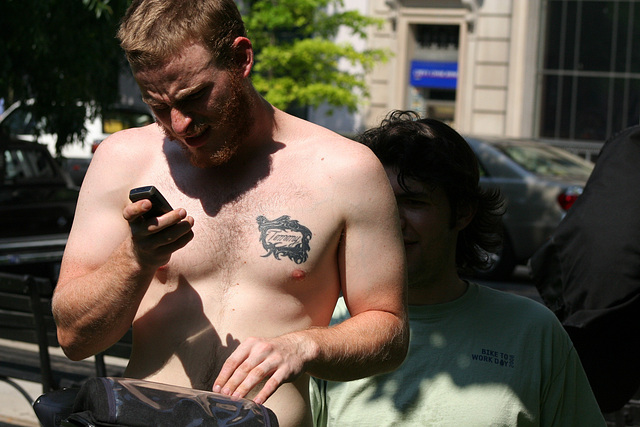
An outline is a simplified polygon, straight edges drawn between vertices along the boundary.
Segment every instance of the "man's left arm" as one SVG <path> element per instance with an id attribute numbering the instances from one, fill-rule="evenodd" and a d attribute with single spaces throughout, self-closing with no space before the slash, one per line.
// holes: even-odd
<path id="1" fill-rule="evenodd" d="M 337 198 L 344 210 L 344 232 L 338 255 L 343 295 L 352 317 L 346 321 L 331 327 L 315 327 L 269 339 L 251 338 L 244 341 L 227 360 L 215 382 L 213 391 L 243 397 L 264 379 L 268 378 L 263 387 L 253 400 L 262 404 L 282 383 L 292 381 L 305 372 L 319 378 L 337 381 L 347 381 L 393 370 L 403 362 L 408 348 L 409 332 L 406 310 L 407 302 L 406 267 L 402 237 L 394 195 L 384 170 L 373 154 L 362 145 L 356 158 L 341 178 L 350 183 Z"/>

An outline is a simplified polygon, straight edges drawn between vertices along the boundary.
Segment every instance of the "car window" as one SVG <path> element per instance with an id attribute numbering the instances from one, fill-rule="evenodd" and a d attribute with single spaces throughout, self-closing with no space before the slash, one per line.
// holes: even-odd
<path id="1" fill-rule="evenodd" d="M 4 150 L 4 175 L 3 179 L 5 183 L 14 183 L 19 181 L 21 183 L 49 181 L 53 178 L 59 178 L 50 159 L 47 155 L 48 153 L 42 150 L 34 150 L 26 148 L 9 148 Z"/>
<path id="2" fill-rule="evenodd" d="M 534 145 L 522 145 L 500 144 L 496 147 L 525 169 L 533 173 L 545 176 L 578 178 L 587 180 L 590 175 L 593 168 L 593 164 L 560 149 L 542 144 Z"/>
<path id="3" fill-rule="evenodd" d="M 479 159 L 478 159 L 479 177 L 485 177 L 489 176 L 486 169 Z"/>

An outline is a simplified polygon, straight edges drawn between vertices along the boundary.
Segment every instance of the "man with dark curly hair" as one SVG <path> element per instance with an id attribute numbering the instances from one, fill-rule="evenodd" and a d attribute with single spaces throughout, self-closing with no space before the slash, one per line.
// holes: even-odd
<path id="1" fill-rule="evenodd" d="M 410 346 L 407 360 L 395 371 L 345 383 L 315 380 L 311 383 L 312 405 L 316 425 L 343 426 L 601 426 L 605 424 L 572 343 L 551 311 L 533 300 L 499 291 L 460 278 L 461 272 L 486 267 L 487 253 L 500 244 L 500 220 L 505 208 L 500 192 L 483 190 L 479 185 L 479 169 L 476 156 L 463 137 L 446 124 L 433 119 L 422 119 L 412 111 L 394 111 L 378 127 L 364 132 L 358 139 L 373 150 L 385 167 L 396 196 L 408 263 L 409 285 Z M 341 299 L 334 314 L 334 324 L 348 318 L 348 310 Z M 349 294 L 343 297 L 348 304 Z"/>

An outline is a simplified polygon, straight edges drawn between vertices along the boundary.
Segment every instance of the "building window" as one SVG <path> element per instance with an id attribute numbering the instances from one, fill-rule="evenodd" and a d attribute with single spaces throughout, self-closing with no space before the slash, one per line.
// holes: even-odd
<path id="1" fill-rule="evenodd" d="M 541 72 L 542 80 L 540 123 L 540 136 L 556 139 L 587 140 L 601 141 L 629 126 L 639 123 L 640 105 L 640 4 L 635 1 L 607 0 L 546 0 L 546 16 L 544 36 L 544 53 Z"/>
<path id="2" fill-rule="evenodd" d="M 459 25 L 415 25 L 411 27 L 414 37 L 410 47 L 409 79 L 408 108 L 417 111 L 422 115 L 440 120 L 452 125 L 454 124 L 454 117 L 458 69 Z"/>

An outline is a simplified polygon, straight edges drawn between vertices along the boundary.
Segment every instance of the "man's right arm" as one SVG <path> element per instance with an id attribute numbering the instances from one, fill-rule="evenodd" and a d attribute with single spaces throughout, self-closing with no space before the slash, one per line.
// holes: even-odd
<path id="1" fill-rule="evenodd" d="M 122 148 L 112 149 L 111 144 L 103 143 L 95 155 L 82 187 L 76 210 L 76 214 L 63 259 L 60 276 L 54 294 L 52 307 L 57 326 L 58 340 L 66 355 L 73 360 L 80 360 L 106 349 L 119 340 L 130 327 L 135 316 L 139 305 L 157 269 L 168 262 L 172 252 L 185 245 L 190 239 L 193 220 L 186 216 L 184 209 L 177 209 L 159 218 L 157 225 L 144 222 L 138 217 L 150 208 L 150 202 L 145 200 L 132 204 L 127 199 L 132 174 L 127 172 L 126 161 L 118 155 Z"/>
<path id="2" fill-rule="evenodd" d="M 131 325 L 141 299 L 154 273 L 137 266 L 126 241 L 122 243 L 100 267 L 91 268 L 82 257 L 77 255 L 72 249 L 65 253 L 60 278 L 55 290 L 52 306 L 57 328 L 58 340 L 66 355 L 73 360 L 80 360 L 104 350 L 120 339 Z"/>

